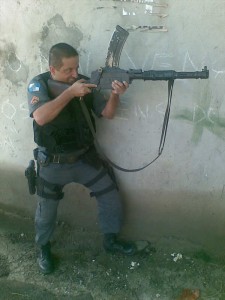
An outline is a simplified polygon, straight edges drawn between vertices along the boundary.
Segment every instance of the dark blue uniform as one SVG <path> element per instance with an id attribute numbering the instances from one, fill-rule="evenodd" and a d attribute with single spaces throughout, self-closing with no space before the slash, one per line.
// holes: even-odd
<path id="1" fill-rule="evenodd" d="M 82 184 L 90 189 L 92 194 L 97 198 L 99 223 L 101 230 L 104 234 L 109 233 L 119 233 L 122 223 L 122 208 L 120 196 L 115 184 L 102 165 L 95 166 L 95 162 L 85 159 L 85 154 L 77 158 L 76 161 L 67 161 L 67 157 L 73 156 L 74 151 L 79 151 L 81 146 L 74 149 L 74 141 L 79 145 L 79 138 L 70 134 L 66 137 L 66 148 L 61 147 L 65 144 L 59 132 L 61 123 L 65 127 L 64 123 L 57 122 L 57 125 L 47 124 L 46 130 L 43 126 L 38 126 L 34 119 L 34 132 L 37 127 L 35 141 L 38 145 L 38 156 L 45 154 L 47 158 L 47 162 L 39 164 L 38 176 L 42 183 L 42 191 L 39 193 L 35 219 L 36 237 L 37 244 L 41 246 L 46 244 L 50 239 L 53 233 L 55 226 L 59 201 L 63 196 L 62 190 L 65 185 L 72 182 Z M 30 116 L 33 117 L 33 113 L 37 108 L 51 100 L 48 90 L 47 80 L 50 76 L 49 72 L 37 76 L 29 83 L 28 90 L 28 101 Z M 96 92 L 84 97 L 86 98 L 89 111 L 93 111 L 96 116 L 100 117 L 101 113 L 105 106 L 106 101 L 102 95 Z M 82 125 L 78 131 L 73 131 L 79 135 L 84 136 L 80 130 L 86 126 Z M 92 148 L 94 146 L 82 141 L 85 146 Z M 55 144 L 49 142 L 53 135 L 55 138 Z M 83 115 L 80 120 L 78 115 L 77 122 L 84 122 Z M 77 107 L 71 106 L 68 111 L 70 112 Z M 73 102 L 77 105 L 78 100 L 74 99 Z M 57 197 L 59 192 L 59 187 L 61 197 Z M 55 128 L 52 132 L 48 128 Z M 67 127 L 65 132 L 69 132 Z M 39 137 L 41 131 L 42 138 Z M 62 156 L 65 160 L 60 160 Z M 71 149 L 67 147 L 72 145 Z M 84 130 L 89 131 L 86 127 Z M 50 134 L 48 136 L 43 134 Z"/>

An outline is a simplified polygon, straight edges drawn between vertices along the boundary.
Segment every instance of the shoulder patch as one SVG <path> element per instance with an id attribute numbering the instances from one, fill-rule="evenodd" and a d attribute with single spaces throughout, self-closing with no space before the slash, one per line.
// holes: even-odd
<path id="1" fill-rule="evenodd" d="M 40 89 L 40 83 L 38 82 L 34 82 L 36 83 L 31 83 L 28 88 L 28 91 L 31 92 L 38 92 Z"/>
<path id="2" fill-rule="evenodd" d="M 39 97 L 35 96 L 33 96 L 30 103 L 33 105 L 39 102 Z"/>

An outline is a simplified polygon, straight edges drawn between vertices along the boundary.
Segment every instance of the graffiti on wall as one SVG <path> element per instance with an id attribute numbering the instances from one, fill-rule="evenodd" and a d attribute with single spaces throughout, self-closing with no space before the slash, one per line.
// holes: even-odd
<path id="1" fill-rule="evenodd" d="M 20 135 L 21 131 L 17 125 L 15 121 L 22 118 L 22 122 L 29 118 L 29 114 L 27 106 L 27 102 L 25 101 L 22 103 L 18 103 L 18 105 L 14 105 L 10 100 L 11 99 L 6 99 L 6 100 L 2 102 L 0 111 L 2 116 L 0 120 L 4 121 L 3 126 L 1 126 L 0 143 L 0 149 L 7 151 L 11 156 L 15 156 L 17 147 L 16 145 L 20 139 Z"/>
<path id="2" fill-rule="evenodd" d="M 168 30 L 163 23 L 159 21 L 168 16 L 168 4 L 149 0 L 137 1 L 139 0 L 114 0 L 113 9 L 118 9 L 123 17 L 128 19 L 126 29 L 130 31 L 151 32 L 167 32 Z M 177 113 L 173 117 L 179 120 L 191 123 L 194 129 L 193 140 L 197 143 L 205 129 L 209 130 L 220 138 L 225 139 L 222 133 L 225 123 L 218 114 L 218 108 L 213 107 L 212 95 L 202 95 L 199 101 L 195 102 L 192 109 L 184 109 Z M 48 63 L 48 54 L 49 48 L 63 38 L 64 41 L 78 49 L 83 38 L 83 34 L 77 26 L 72 23 L 68 26 L 61 15 L 57 14 L 44 23 L 40 33 L 40 52 L 37 56 L 39 61 L 40 72 L 44 72 Z M 10 126 L 5 127 L 4 140 L 0 141 L 0 148 L 5 149 L 9 148 L 14 149 L 13 139 L 10 138 L 10 134 L 19 135 L 18 131 L 14 125 L 14 120 L 19 116 L 24 120 L 29 118 L 27 105 L 26 101 L 14 106 L 12 99 L 6 99 L 1 104 L 1 108 L 2 120 L 6 120 Z M 6 43 L 4 55 L 4 77 L 11 82 L 13 86 L 21 85 L 27 81 L 29 73 L 29 68 L 18 55 L 16 49 L 15 45 Z M 127 101 L 123 102 L 119 109 L 116 117 L 128 121 L 131 117 L 146 120 L 152 117 L 153 111 L 162 116 L 164 115 L 165 102 L 160 102 L 153 109 L 150 103 L 141 104 L 137 103 L 131 107 Z M 159 51 L 149 54 L 143 56 L 142 69 L 144 70 L 148 64 L 151 69 L 174 69 L 171 61 L 173 56 L 167 53 L 162 53 Z M 132 25 L 133 18 L 139 14 L 159 17 L 156 25 L 153 23 L 146 25 L 147 24 Z M 187 67 L 191 67 L 195 70 L 199 69 L 188 50 L 184 55 L 181 71 L 185 71 Z M 90 73 L 89 63 L 94 59 L 91 52 L 85 52 L 86 60 L 80 67 L 81 73 L 83 69 Z M 213 63 L 209 68 L 211 69 L 215 78 L 224 77 L 225 70 L 216 68 Z M 137 69 L 135 61 L 127 51 L 123 50 L 126 57 L 130 63 L 131 68 Z M 108 8 L 105 0 L 101 0 L 104 5 L 95 9 L 103 9 Z"/>

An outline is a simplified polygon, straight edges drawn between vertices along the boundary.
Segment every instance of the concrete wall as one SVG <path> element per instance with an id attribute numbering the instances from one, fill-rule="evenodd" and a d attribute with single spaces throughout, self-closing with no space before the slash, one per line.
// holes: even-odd
<path id="1" fill-rule="evenodd" d="M 0 75 L 1 89 L 0 108 L 1 119 L 0 136 L 1 164 L 0 187 L 1 193 L 0 202 L 5 205 L 16 207 L 30 213 L 34 211 L 35 201 L 28 193 L 23 171 L 32 157 L 33 142 L 32 123 L 28 116 L 26 89 L 29 80 L 35 75 L 47 69 L 48 50 L 55 42 L 68 42 L 77 48 L 80 54 L 80 71 L 86 75 L 104 64 L 109 41 L 117 24 L 131 30 L 121 56 L 120 67 L 126 69 L 133 68 L 186 71 L 201 70 L 206 64 L 210 72 L 210 80 L 177 80 L 175 84 L 167 138 L 163 154 L 157 161 L 143 171 L 135 173 L 124 173 L 116 171 L 126 207 L 125 234 L 138 238 L 159 238 L 165 236 L 173 236 L 197 241 L 204 244 L 215 243 L 222 243 L 225 236 L 225 192 L 224 188 L 225 136 L 225 106 L 224 95 L 225 65 L 225 34 L 225 2 L 216 0 L 171 0 L 157 1 L 163 6 L 157 6 L 151 1 L 131 1 L 91 0 L 39 1 L 19 0 L 2 0 L 0 6 Z M 111 121 L 102 120 L 98 121 L 99 137 L 103 148 L 113 161 L 126 168 L 137 168 L 152 160 L 157 154 L 167 97 L 167 82 L 145 82 L 135 81 L 130 87 L 128 92 L 123 97 L 115 119 Z M 81 186 L 70 185 L 66 189 L 65 201 L 61 203 L 60 216 L 67 219 L 75 225 L 91 226 L 96 223 L 96 203 L 88 197 L 88 191 Z M 142 26 L 164 26 L 160 32 Z"/>

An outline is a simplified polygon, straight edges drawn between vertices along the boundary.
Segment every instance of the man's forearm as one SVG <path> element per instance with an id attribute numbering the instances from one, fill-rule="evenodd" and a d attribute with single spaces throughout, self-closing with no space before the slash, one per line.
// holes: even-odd
<path id="1" fill-rule="evenodd" d="M 36 122 L 41 126 L 46 124 L 55 119 L 65 106 L 70 102 L 73 97 L 69 89 L 68 89 L 63 92 L 57 97 L 53 100 L 52 100 L 41 106 L 36 110 L 34 111 L 33 116 Z"/>
<path id="2" fill-rule="evenodd" d="M 108 101 L 103 111 L 102 112 L 102 116 L 108 119 L 112 119 L 115 115 L 120 99 L 119 100 L 119 95 L 112 93 L 111 93 Z"/>

